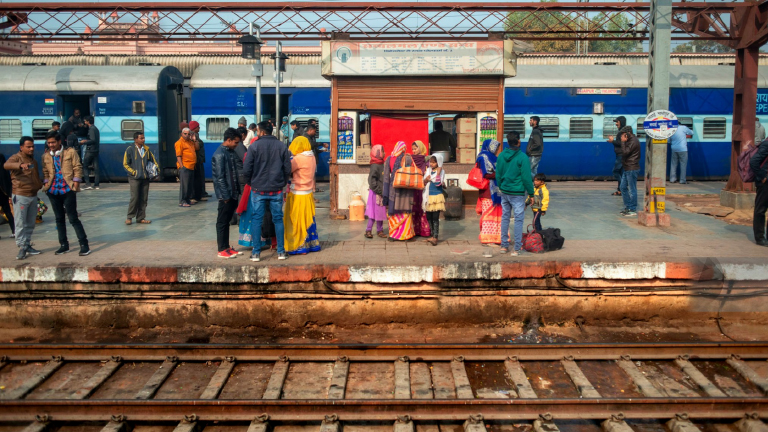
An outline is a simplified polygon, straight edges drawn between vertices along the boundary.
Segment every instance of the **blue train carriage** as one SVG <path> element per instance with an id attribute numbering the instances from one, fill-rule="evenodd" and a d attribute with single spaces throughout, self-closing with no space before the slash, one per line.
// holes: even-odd
<path id="1" fill-rule="evenodd" d="M 222 141 L 224 130 L 229 127 L 236 127 L 239 119 L 244 116 L 249 124 L 255 121 L 255 91 L 256 79 L 252 74 L 252 65 L 201 65 L 195 69 L 190 83 L 191 97 L 191 120 L 199 121 L 201 137 L 206 143 L 206 177 L 211 177 L 210 157 Z M 330 101 L 331 95 L 330 82 L 321 76 L 320 65 L 294 65 L 288 64 L 280 87 L 282 116 L 275 116 L 275 106 L 274 65 L 263 65 L 262 90 L 262 119 L 281 117 L 288 114 L 290 121 L 296 120 L 305 126 L 310 119 L 318 120 L 319 127 L 318 142 L 330 143 Z M 328 178 L 328 164 L 329 152 L 321 153 L 318 169 L 317 178 Z"/>
<path id="2" fill-rule="evenodd" d="M 538 170 L 555 179 L 581 179 L 610 178 L 615 156 L 612 145 L 606 142 L 607 137 L 616 134 L 613 118 L 624 115 L 641 140 L 642 148 L 641 170 L 644 165 L 645 151 L 642 124 L 646 114 L 648 66 L 602 65 L 526 65 L 518 68 L 518 75 L 505 81 L 505 133 L 514 130 L 522 133 L 523 147 L 532 131 L 527 121 L 531 115 L 539 115 L 545 139 L 545 152 Z M 700 180 L 726 180 L 730 171 L 731 139 L 733 100 L 734 66 L 670 66 L 670 110 L 676 114 L 680 122 L 695 131 L 688 143 L 688 178 Z M 758 116 L 763 122 L 768 119 L 768 74 L 761 72 L 759 78 Z M 761 110 L 761 97 L 764 102 Z"/>
<path id="3" fill-rule="evenodd" d="M 175 177 L 175 153 L 173 145 L 178 137 L 177 127 L 180 120 L 180 108 L 183 104 L 183 76 L 175 67 L 147 66 L 1 66 L 0 71 L 0 152 L 8 156 L 18 151 L 18 142 L 21 136 L 33 136 L 38 160 L 44 148 L 44 138 L 53 121 L 65 122 L 78 108 L 82 116 L 93 115 L 95 126 L 100 130 L 100 172 L 102 181 L 126 181 L 126 174 L 122 164 L 125 149 L 133 140 L 134 131 L 143 131 L 148 145 L 156 155 L 166 178 Z"/>

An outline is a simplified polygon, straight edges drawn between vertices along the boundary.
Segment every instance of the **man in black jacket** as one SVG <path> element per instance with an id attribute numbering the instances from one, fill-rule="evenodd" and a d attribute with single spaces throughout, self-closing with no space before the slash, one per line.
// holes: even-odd
<path id="1" fill-rule="evenodd" d="M 631 127 L 626 126 L 619 131 L 620 139 L 622 143 L 623 165 L 623 171 L 621 186 L 621 193 L 624 201 L 625 209 L 619 214 L 629 217 L 637 216 L 637 180 L 640 170 L 640 165 L 641 149 L 639 140 L 633 133 Z"/>
<path id="2" fill-rule="evenodd" d="M 269 206 L 275 226 L 278 259 L 287 259 L 284 246 L 283 201 L 283 191 L 291 175 L 291 154 L 285 144 L 272 134 L 273 129 L 266 120 L 258 124 L 259 138 L 256 144 L 249 147 L 244 164 L 243 174 L 245 178 L 250 179 L 251 192 L 250 201 L 252 212 L 251 233 L 261 233 L 265 209 Z M 251 261 L 260 262 L 261 238 L 254 234 Z"/>
<path id="3" fill-rule="evenodd" d="M 621 196 L 620 186 L 621 188 L 621 181 L 623 173 L 622 154 L 622 144 L 620 134 L 615 135 L 617 136 L 608 136 L 607 142 L 611 143 L 613 145 L 615 154 L 615 160 L 612 173 L 617 182 L 617 190 L 611 195 L 617 196 Z M 620 116 L 613 119 L 618 132 L 626 126 L 626 117 Z"/>
<path id="4" fill-rule="evenodd" d="M 768 145 L 766 140 L 759 144 L 758 151 L 750 160 L 750 166 L 755 175 L 754 183 L 756 187 L 756 195 L 753 218 L 753 228 L 756 244 L 763 246 L 768 246 L 768 241 L 765 236 L 766 230 L 766 212 L 768 212 Z"/>
<path id="5" fill-rule="evenodd" d="M 240 188 L 234 160 L 235 156 L 234 149 L 241 141 L 241 136 L 234 128 L 227 128 L 224 133 L 224 140 L 221 146 L 216 150 L 211 159 L 212 176 L 215 194 L 218 199 L 218 212 L 216 224 L 218 251 L 218 257 L 226 259 L 235 258 L 240 254 L 230 246 L 230 221 L 237 208 L 240 195 Z"/>
<path id="6" fill-rule="evenodd" d="M 87 116 L 84 120 L 85 124 L 88 129 L 87 135 L 87 139 L 81 140 L 80 144 L 85 147 L 85 156 L 83 160 L 83 165 L 84 177 L 86 185 L 85 190 L 99 189 L 99 158 L 100 133 L 94 124 L 94 118 L 91 116 Z M 90 187 L 90 167 L 92 163 L 94 174 L 94 187 Z"/>
<path id="7" fill-rule="evenodd" d="M 531 116 L 529 122 L 532 129 L 526 149 L 526 153 L 530 160 L 531 172 L 531 177 L 534 178 L 538 171 L 538 167 L 543 153 L 543 134 L 539 126 L 540 118 L 537 116 Z"/>

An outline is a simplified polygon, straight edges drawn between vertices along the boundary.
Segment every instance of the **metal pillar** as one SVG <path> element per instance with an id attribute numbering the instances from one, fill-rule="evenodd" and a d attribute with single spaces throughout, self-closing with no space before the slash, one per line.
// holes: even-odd
<path id="1" fill-rule="evenodd" d="M 274 69 L 275 95 L 276 102 L 275 107 L 275 115 L 274 121 L 275 125 L 279 128 L 282 124 L 280 114 L 280 84 L 282 80 L 282 76 L 280 68 L 281 58 L 281 42 L 277 40 L 276 47 Z M 275 136 L 279 136 L 278 131 L 273 131 Z"/>
<path id="2" fill-rule="evenodd" d="M 672 0 L 651 0 L 650 21 L 648 93 L 647 108 L 649 113 L 656 110 L 667 110 L 669 106 L 669 60 L 671 48 L 671 34 Z M 638 212 L 639 222 L 647 226 L 669 226 L 670 222 L 669 215 L 665 213 L 665 199 L 667 140 L 656 140 L 646 137 L 645 185 L 645 197 L 643 211 Z"/>
<path id="3" fill-rule="evenodd" d="M 256 76 L 256 86 L 255 105 L 256 109 L 255 116 L 256 116 L 255 123 L 259 123 L 261 120 L 262 107 L 261 94 L 261 78 L 263 74 L 263 66 L 261 62 L 261 55 L 259 50 L 256 57 L 256 63 L 254 66 L 253 75 Z M 260 26 L 250 22 L 249 31 L 252 36 L 255 27 L 257 38 L 261 39 L 260 36 Z"/>
<path id="4" fill-rule="evenodd" d="M 737 49 L 734 86 L 734 106 L 732 126 L 732 137 L 731 170 L 729 179 L 724 191 L 735 192 L 754 191 L 753 183 L 744 184 L 738 173 L 737 159 L 742 150 L 750 145 L 756 145 L 760 143 L 754 143 L 756 110 L 759 45 L 750 45 L 749 47 Z"/>

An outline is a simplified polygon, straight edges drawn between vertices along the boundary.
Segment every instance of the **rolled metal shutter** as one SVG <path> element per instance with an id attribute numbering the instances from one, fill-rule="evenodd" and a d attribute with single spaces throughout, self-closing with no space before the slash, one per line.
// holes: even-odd
<path id="1" fill-rule="evenodd" d="M 497 77 L 340 77 L 335 80 L 337 86 L 339 110 L 377 110 L 398 111 L 493 112 L 502 108 L 499 104 L 500 94 L 503 90 L 503 78 Z"/>

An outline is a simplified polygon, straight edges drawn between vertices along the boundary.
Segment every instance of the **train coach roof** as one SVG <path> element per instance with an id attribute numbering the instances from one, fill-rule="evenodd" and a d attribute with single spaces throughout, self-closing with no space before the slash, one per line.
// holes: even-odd
<path id="1" fill-rule="evenodd" d="M 200 65 L 195 69 L 190 82 L 190 88 L 246 88 L 255 86 L 255 78 L 252 74 L 252 65 Z M 330 87 L 330 82 L 322 77 L 320 65 L 293 65 L 287 64 L 281 85 L 287 87 Z M 274 87 L 274 65 L 263 65 L 262 87 Z"/>
<path id="2" fill-rule="evenodd" d="M 183 84 L 183 76 L 175 67 L 153 66 L 0 66 L 0 91 L 36 91 L 79 92 L 102 91 L 157 91 L 158 87 L 167 84 Z"/>
<path id="3" fill-rule="evenodd" d="M 648 65 L 570 65 L 566 66 L 548 65 L 519 65 L 517 71 L 517 76 L 510 78 L 506 78 L 505 87 L 595 87 L 642 88 L 648 86 Z M 734 66 L 719 65 L 709 66 L 670 66 L 670 88 L 733 88 L 735 70 Z M 768 73 L 760 71 L 758 78 L 758 87 L 768 87 Z"/>

